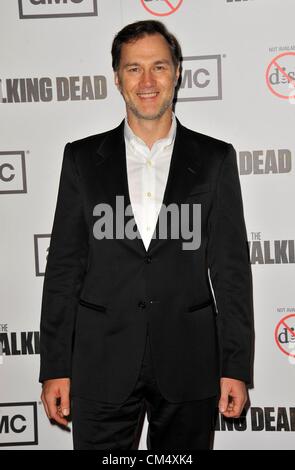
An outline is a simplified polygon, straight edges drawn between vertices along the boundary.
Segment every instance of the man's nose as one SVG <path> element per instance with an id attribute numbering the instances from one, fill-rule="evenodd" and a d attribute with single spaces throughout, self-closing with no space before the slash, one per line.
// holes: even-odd
<path id="1" fill-rule="evenodd" d="M 144 71 L 143 72 L 141 78 L 141 86 L 148 87 L 154 86 L 155 82 L 155 79 L 152 73 L 152 71 L 146 70 Z"/>

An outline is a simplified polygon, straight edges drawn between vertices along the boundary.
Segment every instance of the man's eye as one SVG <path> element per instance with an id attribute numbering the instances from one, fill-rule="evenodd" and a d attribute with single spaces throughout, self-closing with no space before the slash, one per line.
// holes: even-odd
<path id="1" fill-rule="evenodd" d="M 138 70 L 138 68 L 136 67 L 132 68 L 130 68 L 129 71 L 132 72 L 137 72 Z"/>
<path id="2" fill-rule="evenodd" d="M 157 71 L 158 70 L 164 70 L 165 67 L 161 65 L 155 67 Z"/>

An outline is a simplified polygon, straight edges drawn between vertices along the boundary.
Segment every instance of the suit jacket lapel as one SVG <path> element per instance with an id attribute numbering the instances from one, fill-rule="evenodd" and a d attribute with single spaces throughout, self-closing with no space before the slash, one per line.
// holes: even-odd
<path id="1" fill-rule="evenodd" d="M 184 202 L 196 180 L 196 176 L 199 174 L 200 163 L 197 157 L 199 153 L 199 148 L 195 141 L 192 138 L 189 130 L 182 126 L 177 117 L 177 129 L 175 139 L 166 186 L 163 198 L 162 207 L 157 220 L 157 224 L 151 241 L 149 247 L 149 252 L 159 248 L 165 241 L 165 239 L 160 239 L 156 236 L 158 233 L 160 216 L 165 207 L 166 207 L 173 203 L 179 205 Z M 170 226 L 168 226 L 167 233 L 169 234 L 170 230 Z M 168 217 L 168 225 L 170 219 Z"/>
<path id="2" fill-rule="evenodd" d="M 124 134 L 124 119 L 119 126 L 109 132 L 106 137 L 98 148 L 96 154 L 96 165 L 99 165 L 99 183 L 103 189 L 105 198 L 114 209 L 116 208 L 116 196 L 123 196 L 124 210 L 124 214 L 127 207 L 131 209 L 131 215 L 130 220 L 136 223 L 130 199 L 128 180 L 125 143 Z M 135 239 L 130 239 L 126 237 L 117 240 L 129 245 L 132 250 L 146 253 L 146 249 L 136 224 Z"/>

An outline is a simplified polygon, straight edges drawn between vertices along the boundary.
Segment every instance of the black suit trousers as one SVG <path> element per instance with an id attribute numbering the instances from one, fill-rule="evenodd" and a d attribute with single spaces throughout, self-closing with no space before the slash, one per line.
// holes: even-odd
<path id="1" fill-rule="evenodd" d="M 77 397 L 72 397 L 72 417 L 74 450 L 137 450 L 145 415 L 147 411 L 148 425 L 146 448 L 153 451 L 164 450 L 211 450 L 213 441 L 214 419 L 217 403 L 217 397 L 210 397 L 204 400 L 196 400 L 179 403 L 168 402 L 160 393 L 154 372 L 149 337 L 147 333 L 146 345 L 140 373 L 136 384 L 132 392 L 122 404 L 113 404 L 84 399 Z"/>

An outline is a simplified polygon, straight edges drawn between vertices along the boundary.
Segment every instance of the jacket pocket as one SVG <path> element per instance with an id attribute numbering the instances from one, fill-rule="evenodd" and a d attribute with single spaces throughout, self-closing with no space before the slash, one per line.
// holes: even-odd
<path id="1" fill-rule="evenodd" d="M 209 306 L 214 303 L 212 299 L 208 299 L 208 300 L 202 303 L 189 306 L 186 312 L 188 312 L 187 313 L 196 311 Z"/>
<path id="2" fill-rule="evenodd" d="M 92 303 L 85 300 L 81 298 L 79 300 L 79 304 L 87 308 L 88 308 L 102 312 L 106 312 L 107 308 L 106 306 L 101 305 Z"/>
<path id="3" fill-rule="evenodd" d="M 209 192 L 213 189 L 209 183 L 205 183 L 207 184 L 196 185 L 192 188 L 187 197 L 193 196 L 196 194 L 204 193 Z"/>

